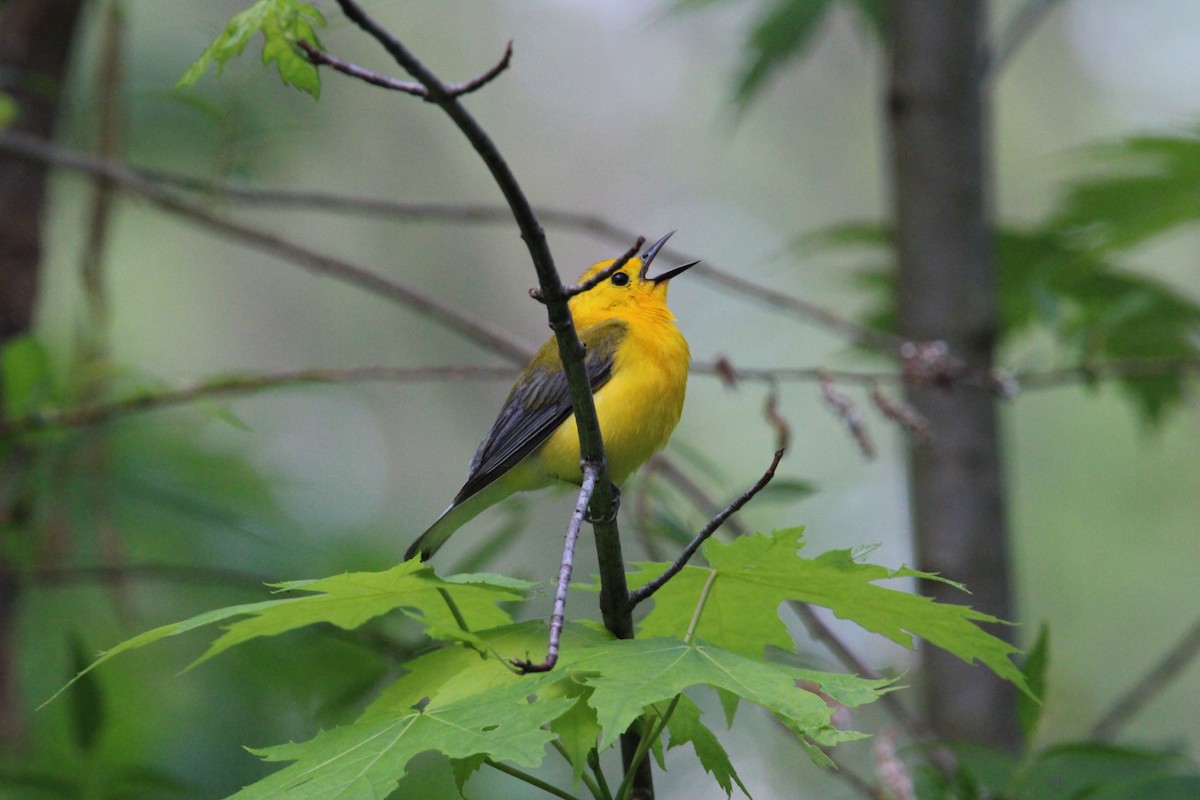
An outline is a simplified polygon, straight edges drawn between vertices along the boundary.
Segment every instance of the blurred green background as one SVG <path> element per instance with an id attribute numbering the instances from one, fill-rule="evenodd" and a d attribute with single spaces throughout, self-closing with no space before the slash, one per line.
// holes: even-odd
<path id="1" fill-rule="evenodd" d="M 668 4 L 627 1 L 407 2 L 372 0 L 366 7 L 447 79 L 463 79 L 491 65 L 513 39 L 513 68 L 467 103 L 491 133 L 535 205 L 594 213 L 652 238 L 677 228 L 672 244 L 707 263 L 851 316 L 869 303 L 856 281 L 861 253 L 804 253 L 796 238 L 840 222 L 883 219 L 888 209 L 879 45 L 853 14 L 835 10 L 802 61 L 791 64 L 741 113 L 731 100 L 755 3 L 721 3 L 694 13 L 670 13 Z M 507 389 L 507 381 L 398 383 L 291 389 L 123 419 L 103 430 L 109 467 L 100 471 L 74 448 L 43 491 L 61 499 L 41 561 L 59 567 L 101 563 L 118 551 L 127 561 L 203 564 L 270 581 L 389 566 L 448 502 Z M 1053 637 L 1044 741 L 1079 737 L 1200 615 L 1195 566 L 1200 563 L 1200 425 L 1194 401 L 1152 430 L 1110 386 L 1021 392 L 1003 408 L 1021 641 L 1028 645 L 1043 621 Z M 69 764 L 83 776 L 119 763 L 151 765 L 206 797 L 227 793 L 265 771 L 239 748 L 303 737 L 336 720 L 391 667 L 360 641 L 317 635 L 279 637 L 176 676 L 204 644 L 198 637 L 123 658 L 98 672 L 101 741 L 81 749 L 69 701 L 33 712 L 91 654 L 143 629 L 216 606 L 261 597 L 251 581 L 198 585 L 158 578 L 46 581 L 24 595 L 22 679 L 36 763 Z M 252 52 L 182 94 L 171 85 L 244 1 L 126 2 L 125 153 L 132 163 L 211 177 L 418 202 L 499 203 L 502 199 L 475 154 L 435 108 L 326 73 L 320 103 L 280 84 Z M 503 362 L 411 312 L 120 197 L 107 258 L 116 385 L 183 384 L 230 372 L 380 365 L 483 365 Z M 1187 133 L 1200 117 L 1200 6 L 1190 0 L 1077 0 L 1060 3 L 994 83 L 997 218 L 1029 223 L 1051 208 L 1066 180 L 1096 169 L 1084 147 L 1136 132 Z M 515 227 L 416 223 L 237 207 L 236 218 L 415 285 L 536 347 L 548 335 L 542 310 L 526 293 L 536 281 Z M 902 434 L 876 415 L 870 421 L 881 454 L 868 463 L 810 382 L 782 385 L 780 410 L 795 436 L 782 473 L 815 483 L 819 492 L 798 502 L 751 505 L 742 519 L 759 530 L 803 524 L 813 551 L 878 543 L 877 564 L 910 562 Z M 698 361 L 726 356 L 738 367 L 875 366 L 830 331 L 759 305 L 697 277 L 673 282 L 671 305 Z M 718 472 L 705 479 L 718 499 L 729 499 L 761 474 L 773 448 L 759 384 L 727 389 L 711 376 L 692 376 L 683 420 L 667 453 Z M 39 331 L 64 354 L 80 331 L 79 252 L 90 183 L 60 170 L 55 176 Z M 556 568 L 568 493 L 543 493 L 480 517 L 438 557 L 449 566 L 520 512 L 530 523 L 487 568 L 549 582 Z M 808 767 L 802 753 L 748 712 L 724 741 L 755 796 L 840 797 L 849 791 Z M 1193 665 L 1125 731 L 1126 743 L 1180 747 L 1199 758 L 1200 669 Z M 1135 252 L 1131 264 L 1200 302 L 1194 230 Z M 95 42 L 78 52 L 60 143 L 86 149 L 95 137 Z M 551 227 L 555 256 L 566 277 L 628 245 Z M 388 58 L 336 13 L 321 38 L 336 55 L 390 72 Z M 1009 345 L 1001 361 L 1015 371 L 1069 363 L 1050 341 L 1031 335 Z M 902 672 L 913 655 L 855 629 L 845 636 L 874 666 Z M 712 792 L 700 768 L 679 757 L 659 785 L 663 796 Z M 522 785 L 491 774 L 471 784 L 474 797 L 524 797 Z M 994 3 L 998 30 L 1020 3 Z M 422 765 L 447 792 L 451 784 L 432 759 Z M 594 615 L 590 596 L 579 594 L 571 609 Z M 851 759 L 869 759 L 869 745 L 849 745 Z M 0 796 L 27 797 L 28 787 L 0 788 Z M 584 546 L 580 575 L 595 562 Z"/>

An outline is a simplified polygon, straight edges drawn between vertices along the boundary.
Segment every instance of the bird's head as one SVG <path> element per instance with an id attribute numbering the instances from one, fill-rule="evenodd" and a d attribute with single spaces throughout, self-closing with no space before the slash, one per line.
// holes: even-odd
<path id="1" fill-rule="evenodd" d="M 691 262 L 651 277 L 649 273 L 652 262 L 674 232 L 672 231 L 653 244 L 639 257 L 634 257 L 605 280 L 588 290 L 571 298 L 570 307 L 577 325 L 589 324 L 595 320 L 644 312 L 670 315 L 666 305 L 668 281 L 700 262 Z M 593 264 L 580 278 L 581 284 L 614 264 L 613 259 Z"/>

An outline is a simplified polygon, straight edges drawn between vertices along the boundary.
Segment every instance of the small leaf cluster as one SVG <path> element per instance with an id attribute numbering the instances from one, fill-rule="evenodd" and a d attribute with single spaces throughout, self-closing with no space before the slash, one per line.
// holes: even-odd
<path id="1" fill-rule="evenodd" d="M 500 762 L 518 770 L 538 767 L 551 744 L 571 762 L 576 787 L 582 782 L 604 797 L 597 757 L 636 722 L 645 733 L 641 755 L 665 762 L 665 750 L 688 744 L 727 797 L 735 784 L 746 790 L 718 737 L 690 694 L 703 689 L 715 691 L 730 725 L 743 701 L 764 708 L 791 732 L 817 763 L 830 764 L 822 749 L 863 736 L 834 725 L 833 712 L 870 703 L 891 687 L 884 681 L 805 669 L 768 657 L 768 647 L 795 650 L 780 615 L 781 602 L 791 600 L 815 603 L 910 647 L 915 633 L 967 660 L 980 661 L 1027 691 L 1025 678 L 1010 659 L 1014 648 L 977 627 L 994 619 L 964 606 L 939 604 L 877 583 L 891 578 L 932 575 L 860 563 L 841 550 L 810 559 L 800 556 L 801 530 L 792 529 L 704 545 L 708 567 L 687 567 L 659 591 L 634 640 L 618 640 L 591 623 L 567 623 L 558 665 L 548 673 L 523 675 L 510 664 L 546 648 L 543 621 L 515 622 L 503 606 L 528 596 L 533 585 L 495 575 L 473 574 L 442 578 L 415 560 L 375 573 L 349 573 L 318 580 L 276 584 L 278 598 L 216 610 L 145 632 L 107 651 L 79 677 L 120 653 L 209 625 L 230 623 L 196 663 L 254 639 L 322 623 L 350 631 L 388 613 L 399 613 L 421 627 L 435 647 L 403 664 L 404 674 L 383 689 L 354 722 L 317 733 L 311 740 L 253 750 L 265 760 L 290 763 L 235 795 L 236 799 L 382 797 L 396 787 L 416 754 L 435 749 L 451 759 L 460 788 L 481 765 Z M 669 565 L 641 563 L 629 579 L 635 586 L 652 579 Z M 628 796 L 630 772 L 612 796 Z"/>
<path id="2" fill-rule="evenodd" d="M 219 73 L 229 60 L 241 54 L 251 40 L 261 33 L 263 37 L 262 63 L 266 67 L 274 63 L 283 82 L 310 94 L 315 98 L 319 97 L 320 81 L 318 70 L 294 44 L 301 39 L 320 48 L 314 27 L 324 27 L 326 22 L 321 12 L 311 5 L 294 0 L 258 0 L 253 6 L 231 18 L 222 32 L 187 69 L 177 83 L 176 88 L 192 86 L 212 67 Z"/>
<path id="3" fill-rule="evenodd" d="M 1172 232 L 1200 221 L 1200 135 L 1177 137 L 1134 137 L 1097 151 L 1115 170 L 1069 184 L 1059 208 L 1037 226 L 1001 226 L 995 237 L 1002 336 L 1007 343 L 1034 329 L 1049 331 L 1076 364 L 1097 368 L 1110 359 L 1193 360 L 1200 358 L 1200 304 L 1166 284 L 1126 267 L 1122 258 Z M 1160 423 L 1168 411 L 1180 407 L 1186 391 L 1186 370 L 1121 379 L 1120 386 L 1146 423 Z M 801 238 L 800 245 L 807 253 L 830 248 L 863 247 L 891 252 L 893 235 L 886 227 L 869 223 L 845 224 Z M 883 330 L 895 330 L 894 269 L 889 262 L 862 268 L 859 283 L 877 296 L 874 308 L 866 314 L 869 324 Z"/>

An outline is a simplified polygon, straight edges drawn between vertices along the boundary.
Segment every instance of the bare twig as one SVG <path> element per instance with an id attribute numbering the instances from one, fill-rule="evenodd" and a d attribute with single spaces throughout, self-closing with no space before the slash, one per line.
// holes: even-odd
<path id="1" fill-rule="evenodd" d="M 110 180 L 114 184 L 145 199 L 160 208 L 205 226 L 228 237 L 299 265 L 313 272 L 351 284 L 384 298 L 404 305 L 491 351 L 517 363 L 524 363 L 530 355 L 529 349 L 511 340 L 504 334 L 481 323 L 473 316 L 445 304 L 417 290 L 340 259 L 320 253 L 277 236 L 224 218 L 179 197 L 122 165 L 73 153 L 36 137 L 13 131 L 0 131 L 0 151 L 81 171 L 98 178 Z"/>
<path id="2" fill-rule="evenodd" d="M 327 66 L 346 75 L 379 87 L 405 93 L 422 98 L 427 98 L 427 92 L 421 84 L 415 82 L 396 79 L 346 61 L 322 50 L 307 41 L 299 40 L 296 44 L 305 54 L 308 60 L 315 65 Z"/>
<path id="3" fill-rule="evenodd" d="M 873 459 L 876 454 L 875 445 L 868 432 L 864 421 L 852 399 L 834 385 L 832 378 L 827 375 L 818 378 L 823 398 L 827 403 L 846 424 L 864 456 L 869 459 Z"/>
<path id="4" fill-rule="evenodd" d="M 374 381 L 403 381 L 491 379 L 512 379 L 514 369 L 507 367 L 442 367 L 408 368 L 365 367 L 342 369 L 313 369 L 268 374 L 226 377 L 179 389 L 144 393 L 107 403 L 99 403 L 58 411 L 44 411 L 36 415 L 9 419 L 0 417 L 0 437 L 7 438 L 48 429 L 82 428 L 102 424 L 134 413 L 159 410 L 220 397 L 250 394 L 270 389 L 302 385 Z"/>
<path id="5" fill-rule="evenodd" d="M 790 426 L 778 411 L 778 388 L 773 382 L 764 402 L 763 414 L 765 419 L 776 435 L 776 447 L 780 450 L 786 449 L 789 445 L 791 433 Z"/>
<path id="6" fill-rule="evenodd" d="M 499 61 L 492 67 L 474 78 L 458 84 L 447 84 L 448 93 L 453 97 L 459 97 L 475 91 L 485 86 L 497 77 L 509 67 L 513 54 L 513 43 L 510 39 L 506 46 L 505 51 Z"/>
<path id="7" fill-rule="evenodd" d="M 586 464 L 583 468 L 583 480 L 576 504 L 567 529 L 552 614 L 550 619 L 549 640 L 546 658 L 541 663 L 533 663 L 528 660 L 512 660 L 513 665 L 523 673 L 547 672 L 553 668 L 558 660 L 561 635 L 565 617 L 565 608 L 568 590 L 573 569 L 574 553 L 580 529 L 591 500 L 595 488 L 599 470 L 598 465 Z"/>
<path id="8" fill-rule="evenodd" d="M 131 193 L 147 196 L 142 190 L 146 184 L 160 184 L 209 195 L 228 202 L 312 209 L 332 213 L 373 214 L 401 220 L 432 221 L 459 224 L 501 224 L 513 219 L 510 208 L 480 204 L 411 203 L 322 192 L 255 188 L 147 168 L 128 166 L 112 161 L 89 157 L 38 139 L 0 132 L 0 150 L 87 174 L 97 179 L 111 180 Z M 1016 389 L 1041 388 L 1102 380 L 1138 380 L 1200 371 L 1200 357 L 1137 358 L 1043 370 L 1027 370 L 1013 374 L 963 375 L 963 366 L 947 362 L 932 369 L 928 360 L 921 366 L 907 367 L 903 376 L 892 372 L 839 371 L 822 368 L 738 368 L 731 373 L 732 364 L 719 358 L 715 363 L 692 365 L 693 374 L 715 374 L 748 380 L 817 381 L 823 373 L 843 383 L 902 382 L 908 381 L 946 384 L 958 382 L 1005 396 L 1013 395 Z M 826 310 L 732 276 L 710 264 L 700 264 L 692 272 L 766 304 L 807 318 L 847 334 L 850 340 L 883 352 L 894 353 L 905 341 L 880 334 L 879 340 L 845 325 L 855 325 Z M 539 218 L 548 224 L 577 230 L 603 239 L 629 241 L 635 234 L 597 215 L 552 208 L 539 210 Z M 929 344 L 912 343 L 901 354 L 902 361 L 918 360 L 918 354 L 930 355 Z M 688 258 L 685 254 L 665 248 L 666 254 L 674 258 Z M 202 225 L 205 219 L 180 211 Z M 529 352 L 523 351 L 513 361 L 524 361 Z M 934 358 L 935 366 L 945 357 Z"/>
<path id="9" fill-rule="evenodd" d="M 633 608 L 650 597 L 668 581 L 684 568 L 703 543 L 733 514 L 739 510 L 771 481 L 785 451 L 781 448 L 775 451 L 771 465 L 758 481 L 713 518 L 684 549 L 676 560 L 658 577 L 629 594 L 629 607 Z"/>
<path id="10" fill-rule="evenodd" d="M 1123 727 L 1164 691 L 1181 673 L 1184 669 L 1200 656 L 1200 620 L 1197 621 L 1161 659 L 1110 708 L 1092 728 L 1091 737 L 1101 741 L 1109 741 L 1115 738 Z"/>
<path id="11" fill-rule="evenodd" d="M 645 238 L 639 235 L 634 245 L 612 263 L 588 279 L 577 284 L 572 284 L 564 287 L 564 292 L 568 298 L 578 295 L 591 290 L 601 283 L 607 280 L 615 273 L 624 267 L 641 249 L 645 242 Z M 540 288 L 536 287 L 529 290 L 530 297 L 540 302 L 544 300 Z"/>
<path id="12" fill-rule="evenodd" d="M 459 224 L 502 224 L 513 220 L 511 208 L 478 204 L 408 203 L 384 199 L 359 197 L 327 192 L 255 188 L 147 168 L 137 168 L 84 158 L 60 148 L 59 153 L 72 158 L 47 158 L 37 153 L 25 152 L 21 154 L 94 175 L 114 171 L 122 171 L 146 181 L 210 195 L 229 202 L 306 208 L 333 213 L 358 214 L 366 213 L 407 220 L 438 221 Z M 895 354 L 903 340 L 853 322 L 817 305 L 753 283 L 708 263 L 695 266 L 691 273 L 777 309 L 801 316 L 838 332 L 852 342 L 884 353 Z M 630 241 L 637 234 L 598 215 L 559 209 L 542 209 L 537 213 L 545 223 L 581 231 L 611 241 Z M 664 254 L 675 259 L 692 260 L 680 251 L 664 247 Z M 6 143 L 0 137 L 0 150 Z"/>
<path id="13" fill-rule="evenodd" d="M 248 394 L 271 389 L 308 384 L 334 384 L 377 381 L 386 382 L 490 380 L 511 380 L 515 373 L 511 366 L 431 366 L 427 367 L 370 367 L 339 369 L 309 369 L 287 372 L 227 377 L 177 389 L 141 393 L 128 398 L 10 419 L 0 419 L 0 436 L 9 437 L 44 430 L 88 427 L 138 412 L 158 410 L 217 397 Z M 727 383 L 732 375 L 736 380 L 772 383 L 793 381 L 818 382 L 823 378 L 872 387 L 872 397 L 879 410 L 919 437 L 929 428 L 909 407 L 881 394 L 877 385 L 884 382 L 900 384 L 903 377 L 896 373 L 845 371 L 816 368 L 733 368 L 727 359 L 719 358 L 716 362 L 691 364 L 691 374 L 717 377 Z M 1100 364 L 1020 372 L 1015 377 L 1025 392 L 1107 380 L 1148 380 L 1200 371 L 1200 358 L 1154 358 L 1117 360 Z M 652 465 L 695 502 L 705 503 L 703 492 L 683 472 L 661 456 L 654 457 Z"/>

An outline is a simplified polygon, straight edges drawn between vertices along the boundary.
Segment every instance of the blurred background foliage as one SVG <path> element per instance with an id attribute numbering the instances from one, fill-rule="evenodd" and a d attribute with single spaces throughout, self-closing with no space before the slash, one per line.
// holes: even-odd
<path id="1" fill-rule="evenodd" d="M 0 797 L 211 797 L 230 792 L 267 771 L 239 748 L 301 738 L 350 714 L 417 644 L 400 623 L 379 624 L 365 635 L 291 634 L 237 651 L 177 677 L 203 644 L 148 650 L 95 673 L 60 702 L 33 710 L 97 651 L 144 628 L 213 607 L 262 597 L 261 582 L 386 567 L 444 506 L 508 386 L 504 379 L 292 387 L 122 417 L 103 425 L 0 444 L 7 464 L 20 462 L 29 515 L 6 520 L 0 544 L 23 578 L 16 633 L 21 714 L 6 721 Z M 1196 358 L 1200 280 L 1195 266 L 1200 112 L 1200 8 L 1187 0 L 1069 0 L 1056 5 L 995 76 L 995 173 L 1005 334 L 1001 363 L 1012 372 L 1084 367 L 1071 381 L 1026 385 L 1003 409 L 1021 633 L 1027 647 L 1044 621 L 1052 632 L 1040 744 L 1077 740 L 1200 617 L 1196 399 L 1180 374 L 1116 383 L 1085 369 L 1112 357 Z M 447 77 L 469 77 L 494 62 L 510 38 L 517 48 L 512 70 L 468 103 L 494 136 L 536 205 L 591 213 L 652 238 L 676 228 L 675 246 L 732 273 L 883 327 L 890 323 L 878 2 L 650 3 L 564 0 L 456 3 L 373 1 L 368 8 Z M 505 363 L 411 312 L 116 195 L 104 260 L 108 321 L 89 321 L 78 272 L 92 192 L 88 179 L 61 169 L 53 177 L 37 341 L 5 352 L 6 412 L 189 384 L 233 373 L 380 365 L 501 365 Z M 326 74 L 320 102 L 287 89 L 247 57 L 187 91 L 170 88 L 243 1 L 123 3 L 120 151 L 134 164 L 217 179 L 427 203 L 499 203 L 494 184 L 447 122 L 423 106 Z M 542 312 L 525 294 L 534 279 L 513 226 L 422 223 L 237 205 L 236 219 L 416 285 L 534 347 L 546 337 Z M 778 394 L 795 441 L 775 490 L 740 515 L 750 530 L 805 524 L 812 549 L 879 544 L 878 563 L 910 562 L 902 433 L 877 415 L 869 419 L 880 455 L 866 462 L 811 382 L 781 382 Z M 879 368 L 837 334 L 696 277 L 673 285 L 672 306 L 699 362 L 726 356 L 736 367 Z M 773 443 L 760 414 L 766 388 L 697 374 L 669 454 L 720 505 L 760 474 Z M 549 581 L 556 566 L 567 494 L 531 497 L 490 513 L 447 547 L 444 560 Z M 851 789 L 812 768 L 765 721 L 746 714 L 725 743 L 755 796 L 851 797 Z M 1120 733 L 1165 772 L 1200 756 L 1193 712 L 1200 701 L 1200 672 L 1193 663 Z M 95 86 L 106 3 L 90 3 L 72 65 L 59 143 L 92 150 L 103 93 Z M 647 552 L 666 552 L 706 516 L 654 475 L 627 489 L 624 510 L 645 522 Z M 554 226 L 550 241 L 567 276 L 628 244 Z M 343 57 L 388 71 L 389 64 L 337 14 L 322 36 Z M 899 674 L 912 666 L 911 654 L 853 629 L 844 637 L 875 668 Z M 680 761 L 659 785 L 664 797 L 709 790 L 700 767 Z M 454 791 L 443 765 L 431 757 L 412 779 L 423 797 Z M 522 797 L 525 788 L 500 776 L 471 783 L 481 797 Z M 1025 2 L 996 0 L 992 13 L 999 36 L 1020 18 Z M 871 765 L 870 744 L 844 746 L 851 764 Z M 86 344 L 102 334 L 108 350 L 98 362 Z M 887 725 L 870 711 L 858 730 Z M 836 667 L 816 646 L 812 664 Z"/>

